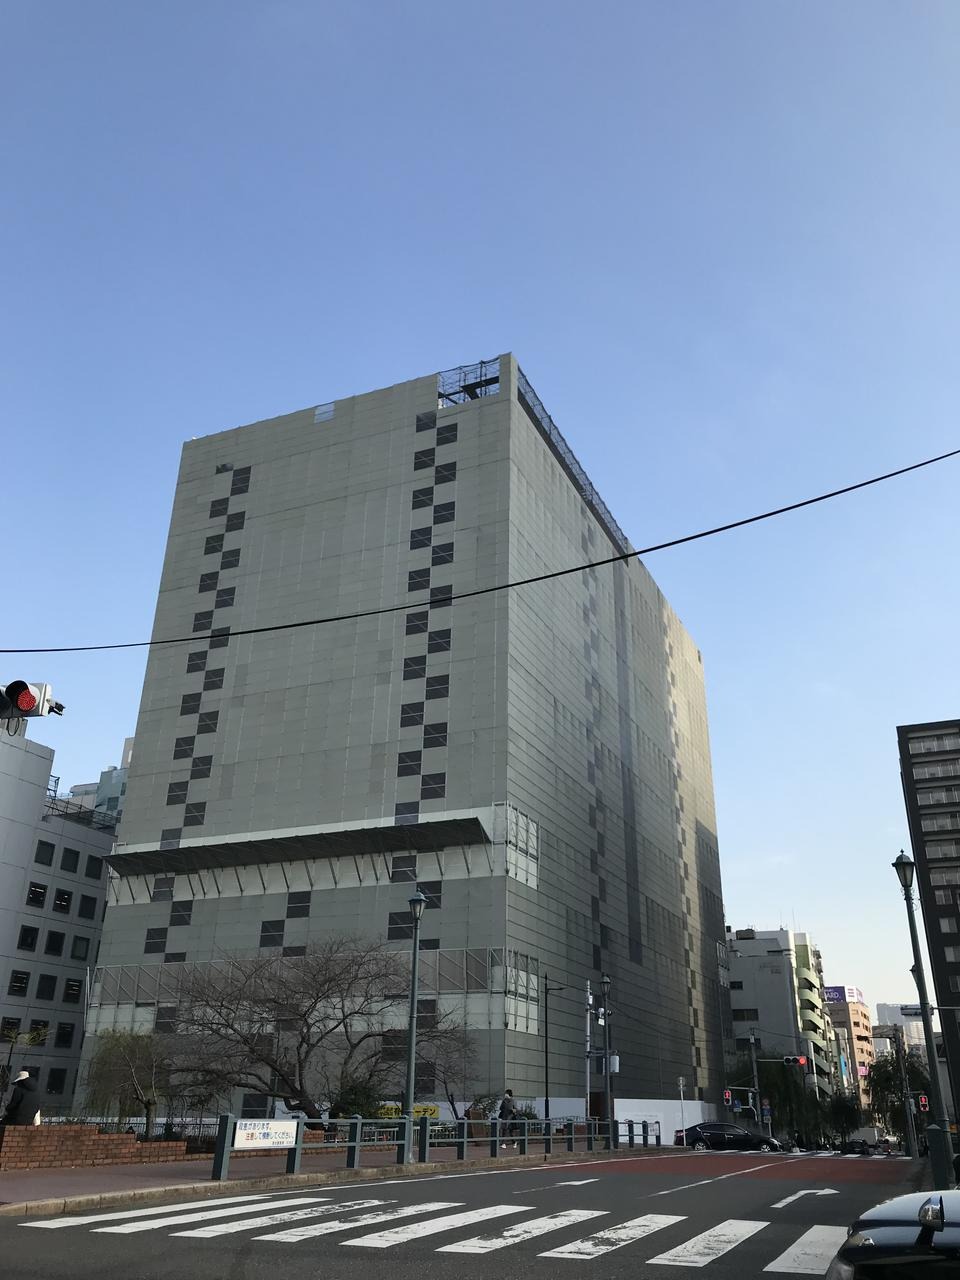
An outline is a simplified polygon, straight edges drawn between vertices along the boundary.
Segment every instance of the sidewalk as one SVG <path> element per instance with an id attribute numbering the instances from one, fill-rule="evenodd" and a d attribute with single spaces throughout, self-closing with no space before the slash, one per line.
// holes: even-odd
<path id="1" fill-rule="evenodd" d="M 523 1157 L 509 1149 L 495 1159 L 486 1154 L 486 1144 L 478 1146 L 479 1156 L 458 1163 L 453 1146 L 433 1149 L 429 1163 L 397 1165 L 395 1150 L 363 1150 L 360 1170 L 346 1169 L 346 1151 L 304 1154 L 299 1175 L 285 1175 L 285 1154 L 232 1159 L 227 1181 L 211 1181 L 212 1161 L 210 1157 L 174 1163 L 38 1169 L 0 1172 L 0 1214 L 45 1214 L 123 1206 L 134 1202 L 145 1203 L 187 1193 L 191 1199 L 222 1194 L 228 1189 L 241 1193 L 336 1181 L 362 1181 L 423 1175 L 444 1171 L 505 1167 L 521 1167 L 540 1164 L 650 1156 L 667 1157 L 675 1148 L 621 1148 L 616 1152 L 586 1152 L 585 1147 L 571 1154 L 557 1142 L 552 1155 L 546 1158 L 539 1144 Z"/>

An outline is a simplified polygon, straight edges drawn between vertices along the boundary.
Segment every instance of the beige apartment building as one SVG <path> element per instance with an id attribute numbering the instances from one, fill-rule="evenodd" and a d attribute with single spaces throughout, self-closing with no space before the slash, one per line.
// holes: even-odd
<path id="1" fill-rule="evenodd" d="M 862 1106 L 867 1107 L 869 1103 L 867 1080 L 869 1069 L 875 1058 L 870 1011 L 866 1004 L 861 990 L 853 986 L 828 986 L 825 990 L 829 1014 L 836 1031 L 845 1030 L 851 1058 L 845 1065 L 841 1062 L 841 1075 L 856 1086 Z"/>

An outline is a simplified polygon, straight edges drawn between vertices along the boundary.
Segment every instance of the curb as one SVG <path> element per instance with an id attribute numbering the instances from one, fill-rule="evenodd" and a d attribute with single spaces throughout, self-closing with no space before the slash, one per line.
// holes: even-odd
<path id="1" fill-rule="evenodd" d="M 635 1159 L 639 1157 L 671 1158 L 672 1148 L 636 1148 L 612 1152 L 583 1152 L 503 1157 L 487 1157 L 470 1161 L 449 1161 L 418 1163 L 413 1165 L 393 1165 L 308 1173 L 271 1175 L 260 1178 L 243 1178 L 164 1186 L 82 1195 L 0 1203 L 0 1216 L 41 1216 L 148 1205 L 173 1198 L 199 1199 L 219 1196 L 228 1188 L 241 1194 L 246 1191 L 292 1189 L 346 1182 L 371 1182 L 428 1176 L 446 1172 L 470 1173 L 477 1170 L 523 1168 L 553 1164 L 582 1163 L 594 1161 Z"/>

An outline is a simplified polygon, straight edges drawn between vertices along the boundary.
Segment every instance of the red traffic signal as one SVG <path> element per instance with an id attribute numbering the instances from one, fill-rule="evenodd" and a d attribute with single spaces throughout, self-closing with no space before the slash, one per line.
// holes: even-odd
<path id="1" fill-rule="evenodd" d="M 795 1055 L 791 1056 L 783 1056 L 783 1063 L 786 1065 L 805 1066 L 807 1062 L 807 1059 L 805 1055 Z"/>
<path id="2" fill-rule="evenodd" d="M 927 1095 L 919 1094 L 918 1104 L 921 1112 L 929 1112 L 929 1103 Z"/>
<path id="3" fill-rule="evenodd" d="M 63 705 L 55 701 L 49 684 L 42 683 L 36 684 L 18 680 L 6 685 L 0 693 L 0 720 L 10 720 L 63 713 Z"/>
<path id="4" fill-rule="evenodd" d="M 724 1089 L 723 1094 L 723 1099 L 724 1105 L 728 1107 L 732 1105 L 732 1091 L 729 1089 Z"/>

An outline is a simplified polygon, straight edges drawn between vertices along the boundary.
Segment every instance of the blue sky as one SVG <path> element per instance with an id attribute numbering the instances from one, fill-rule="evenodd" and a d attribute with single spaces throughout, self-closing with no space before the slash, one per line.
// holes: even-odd
<path id="1" fill-rule="evenodd" d="M 6 422 L 5 562 L 29 564 L 5 611 L 5 645 L 57 645 L 148 636 L 182 440 L 512 349 L 626 532 L 640 546 L 854 481 L 958 446 L 957 317 L 960 121 L 960 9 L 953 3 L 650 2 L 324 3 L 318 0 L 132 4 L 51 2 L 7 8 L 0 118 L 5 174 L 0 373 Z M 889 863 L 906 840 L 896 753 L 895 724 L 956 715 L 956 500 L 959 460 L 800 514 L 650 558 L 649 566 L 705 653 L 727 912 L 732 924 L 809 928 L 822 942 L 829 982 L 861 985 L 870 1001 L 913 998 L 902 910 Z M 54 746 L 64 785 L 95 778 L 134 728 L 144 657 L 134 653 L 38 657 L 5 674 L 52 680 L 69 713 L 31 731 Z"/>

